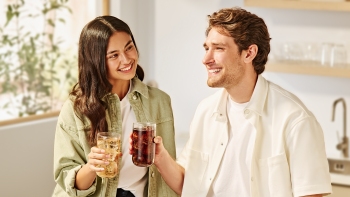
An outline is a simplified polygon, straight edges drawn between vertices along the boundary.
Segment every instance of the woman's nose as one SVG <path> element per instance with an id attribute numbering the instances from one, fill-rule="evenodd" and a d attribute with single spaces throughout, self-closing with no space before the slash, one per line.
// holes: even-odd
<path id="1" fill-rule="evenodd" d="M 122 53 L 120 55 L 120 60 L 122 64 L 127 64 L 130 62 L 130 58 L 126 55 L 128 54 Z"/>

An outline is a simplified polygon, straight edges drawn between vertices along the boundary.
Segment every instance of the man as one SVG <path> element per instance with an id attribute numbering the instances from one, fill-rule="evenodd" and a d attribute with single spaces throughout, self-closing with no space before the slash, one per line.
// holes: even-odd
<path id="1" fill-rule="evenodd" d="M 243 197 L 247 196 L 258 197 L 280 197 L 321 196 L 331 193 L 331 187 L 322 129 L 314 116 L 297 97 L 287 91 L 263 78 L 260 74 L 264 71 L 270 49 L 270 39 L 268 31 L 263 19 L 240 8 L 222 9 L 209 16 L 209 26 L 206 31 L 206 39 L 204 46 L 206 52 L 203 61 L 208 73 L 208 86 L 216 88 L 223 88 L 213 95 L 205 99 L 199 104 L 190 127 L 190 137 L 183 151 L 175 163 L 163 147 L 162 140 L 159 136 L 154 140 L 157 145 L 155 164 L 167 184 L 176 192 L 185 197 L 225 197 L 232 196 Z"/>

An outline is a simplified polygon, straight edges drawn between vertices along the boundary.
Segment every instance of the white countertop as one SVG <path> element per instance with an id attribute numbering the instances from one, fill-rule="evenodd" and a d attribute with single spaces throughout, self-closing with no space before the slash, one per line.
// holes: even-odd
<path id="1" fill-rule="evenodd" d="M 350 175 L 346 175 L 331 173 L 331 182 L 335 184 L 339 184 L 343 185 L 350 186 Z"/>

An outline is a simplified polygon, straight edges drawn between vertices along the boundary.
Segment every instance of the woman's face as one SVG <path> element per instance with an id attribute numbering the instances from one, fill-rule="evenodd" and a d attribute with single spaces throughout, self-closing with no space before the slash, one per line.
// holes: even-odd
<path id="1" fill-rule="evenodd" d="M 138 62 L 138 53 L 130 35 L 124 32 L 115 32 L 109 39 L 107 49 L 106 61 L 108 73 L 107 75 L 109 82 L 113 85 L 118 83 L 118 81 L 123 81 L 132 79 L 135 75 Z"/>

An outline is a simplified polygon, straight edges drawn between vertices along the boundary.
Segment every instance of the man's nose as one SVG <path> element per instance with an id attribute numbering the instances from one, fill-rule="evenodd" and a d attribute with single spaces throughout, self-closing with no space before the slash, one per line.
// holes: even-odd
<path id="1" fill-rule="evenodd" d="M 213 53 L 209 50 L 207 51 L 206 52 L 202 60 L 202 62 L 205 66 L 206 65 L 210 64 L 214 62 Z"/>

